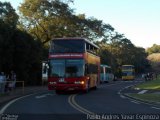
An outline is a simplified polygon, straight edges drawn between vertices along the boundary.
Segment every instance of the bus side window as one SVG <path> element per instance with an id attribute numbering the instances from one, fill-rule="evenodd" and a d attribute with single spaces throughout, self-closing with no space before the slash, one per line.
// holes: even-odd
<path id="1" fill-rule="evenodd" d="M 98 72 L 98 66 L 93 64 L 89 64 L 88 67 L 88 73 L 91 74 L 97 74 Z"/>
<path id="2" fill-rule="evenodd" d="M 100 67 L 100 73 L 104 73 L 104 68 L 102 67 Z"/>

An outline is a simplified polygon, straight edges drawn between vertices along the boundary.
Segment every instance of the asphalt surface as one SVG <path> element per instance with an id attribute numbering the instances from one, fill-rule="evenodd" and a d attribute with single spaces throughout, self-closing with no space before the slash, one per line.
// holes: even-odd
<path id="1" fill-rule="evenodd" d="M 152 116 L 156 119 L 160 119 L 159 112 L 160 114 L 160 108 L 153 105 L 140 102 L 134 99 L 129 98 L 123 95 L 122 92 L 124 89 L 132 86 L 141 82 L 142 81 L 115 81 L 117 82 L 106 84 L 104 84 L 100 85 L 98 89 L 89 91 L 90 92 L 86 94 L 72 93 L 58 95 L 53 91 L 43 91 L 40 93 L 36 93 L 25 96 L 12 100 L 11 101 L 4 104 L 0 109 L 0 114 L 2 119 L 7 118 L 15 118 L 15 120 L 71 120 L 83 120 L 90 119 L 95 120 L 99 119 L 114 120 L 129 120 L 127 119 L 136 120 L 144 120 L 143 117 L 145 117 L 145 120 L 150 120 Z"/>
<path id="2" fill-rule="evenodd" d="M 123 83 L 119 83 L 112 85 L 104 85 L 100 86 L 100 89 L 96 91 L 92 92 L 92 94 L 82 95 L 78 95 L 76 98 L 77 103 L 82 106 L 84 106 L 90 110 L 95 113 L 104 114 L 102 113 L 113 114 L 140 114 L 138 113 L 145 114 L 156 114 L 160 113 L 160 110 L 153 109 L 152 106 L 148 105 L 149 104 L 144 104 L 140 103 L 137 101 L 136 100 L 127 98 L 118 92 L 120 91 L 127 86 L 133 85 L 131 84 L 135 82 L 128 83 L 122 82 Z"/>

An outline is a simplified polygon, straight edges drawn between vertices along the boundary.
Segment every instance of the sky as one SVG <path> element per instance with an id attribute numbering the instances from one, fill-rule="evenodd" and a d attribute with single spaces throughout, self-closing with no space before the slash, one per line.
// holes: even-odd
<path id="1" fill-rule="evenodd" d="M 94 17 L 98 19 L 99 20 L 103 20 L 104 23 L 109 24 L 119 33 L 124 34 L 124 36 L 130 40 L 135 46 L 140 47 L 146 48 L 150 47 L 154 44 L 156 44 L 160 45 L 160 0 L 74 0 L 74 4 L 71 5 L 71 8 L 74 8 L 76 14 L 83 13 L 88 17 Z M 0 0 L 0 1 L 4 2 L 5 1 L 10 2 L 12 6 L 16 9 L 23 1 L 24 0 Z"/>

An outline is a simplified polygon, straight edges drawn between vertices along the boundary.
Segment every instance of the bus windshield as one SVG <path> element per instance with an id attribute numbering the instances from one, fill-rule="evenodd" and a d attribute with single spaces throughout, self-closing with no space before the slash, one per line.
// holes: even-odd
<path id="1" fill-rule="evenodd" d="M 135 74 L 133 72 L 125 71 L 127 72 L 123 72 L 122 75 L 123 76 L 131 76 Z"/>
<path id="2" fill-rule="evenodd" d="M 52 77 L 64 77 L 65 75 L 65 60 L 50 60 L 49 65 L 49 76 Z"/>
<path id="3" fill-rule="evenodd" d="M 50 53 L 80 53 L 84 52 L 85 48 L 84 50 L 85 47 L 84 46 L 84 41 L 82 40 L 53 40 L 51 43 Z"/>
<path id="4" fill-rule="evenodd" d="M 80 59 L 82 60 L 78 59 L 68 59 L 64 60 L 50 60 L 50 65 L 49 76 L 52 77 L 68 77 L 66 78 L 71 77 L 79 77 L 84 76 L 84 60 Z"/>
<path id="5" fill-rule="evenodd" d="M 135 68 L 132 66 L 122 66 L 122 69 L 125 70 L 130 70 Z"/>

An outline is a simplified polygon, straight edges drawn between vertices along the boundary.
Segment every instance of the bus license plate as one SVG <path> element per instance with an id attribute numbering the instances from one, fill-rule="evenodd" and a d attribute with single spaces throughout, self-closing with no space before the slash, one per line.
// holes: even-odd
<path id="1" fill-rule="evenodd" d="M 74 90 L 74 88 L 68 88 L 68 90 Z"/>

